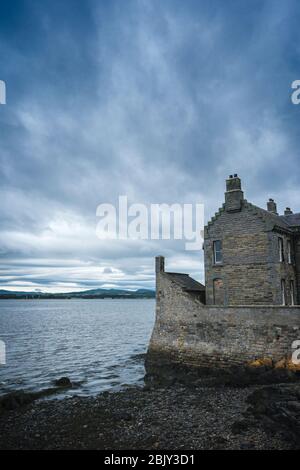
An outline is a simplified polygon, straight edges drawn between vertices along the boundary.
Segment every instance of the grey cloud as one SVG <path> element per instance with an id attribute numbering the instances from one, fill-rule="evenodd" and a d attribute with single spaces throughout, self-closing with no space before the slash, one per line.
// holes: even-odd
<path id="1" fill-rule="evenodd" d="M 203 281 L 202 253 L 187 253 L 183 243 L 165 242 L 100 242 L 95 235 L 97 204 L 104 202 L 116 203 L 119 195 L 126 194 L 131 202 L 150 203 L 205 202 L 206 219 L 214 213 L 223 201 L 224 180 L 229 173 L 238 172 L 242 177 L 248 199 L 262 205 L 270 195 L 278 200 L 281 208 L 285 205 L 295 206 L 299 200 L 298 127 L 300 116 L 289 102 L 289 87 L 299 70 L 296 59 L 299 30 L 294 18 L 300 7 L 294 2 L 283 6 L 282 2 L 256 2 L 253 8 L 244 11 L 234 2 L 215 2 L 185 2 L 155 2 L 135 1 L 105 9 L 101 2 L 89 2 L 83 18 L 54 22 L 48 6 L 35 8 L 35 17 L 39 18 L 37 36 L 44 38 L 31 49 L 24 54 L 9 37 L 0 47 L 2 56 L 6 58 L 9 96 L 15 93 L 9 83 L 16 83 L 16 93 L 5 109 L 0 108 L 1 147 L 0 152 L 1 202 L 0 211 L 1 283 L 12 288 L 29 282 L 33 286 L 67 289 L 70 283 L 78 288 L 112 283 L 117 286 L 154 286 L 153 257 L 160 252 L 167 256 L 170 269 L 187 271 Z"/>

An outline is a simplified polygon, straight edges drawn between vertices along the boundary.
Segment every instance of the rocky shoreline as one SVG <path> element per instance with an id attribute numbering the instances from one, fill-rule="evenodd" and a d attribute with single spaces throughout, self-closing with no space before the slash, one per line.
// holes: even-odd
<path id="1" fill-rule="evenodd" d="M 221 449 L 273 449 L 279 450 L 300 449 L 300 383 L 280 384 L 267 386 L 253 385 L 246 387 L 237 387 L 202 384 L 198 382 L 196 387 L 188 387 L 178 384 L 162 387 L 132 387 L 119 392 L 105 392 L 95 397 L 86 398 L 78 397 L 46 400 L 40 398 L 32 402 L 26 400 L 13 406 L 9 399 L 2 408 L 0 414 L 0 449 L 98 449 L 111 450 L 134 449 L 156 450 Z"/>

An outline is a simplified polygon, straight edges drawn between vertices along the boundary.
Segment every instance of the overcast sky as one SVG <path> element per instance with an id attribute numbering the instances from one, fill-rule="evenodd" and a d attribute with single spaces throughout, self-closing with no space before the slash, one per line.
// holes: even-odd
<path id="1" fill-rule="evenodd" d="M 300 211 L 300 107 L 291 103 L 291 83 L 300 77 L 300 1 L 148 0 L 63 0 L 2 0 L 0 4 L 0 77 L 7 85 L 7 105 L 0 105 L 0 219 L 1 289 L 59 291 L 70 291 L 99 287 L 150 288 L 154 286 L 154 255 L 166 255 L 168 269 L 189 273 L 199 280 L 203 280 L 203 256 L 201 252 L 186 252 L 184 241 L 100 241 L 96 235 L 96 208 L 99 203 L 117 203 L 118 195 L 127 195 L 131 203 L 205 203 L 206 221 L 223 204 L 225 179 L 229 174 L 239 173 L 247 199 L 264 208 L 269 196 L 277 200 L 281 213 L 287 205 Z"/>

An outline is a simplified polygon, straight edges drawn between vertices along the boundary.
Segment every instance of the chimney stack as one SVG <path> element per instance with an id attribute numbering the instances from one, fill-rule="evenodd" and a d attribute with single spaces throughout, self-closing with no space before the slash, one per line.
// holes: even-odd
<path id="1" fill-rule="evenodd" d="M 284 212 L 284 215 L 289 215 L 293 214 L 293 211 L 288 207 L 287 207 Z"/>
<path id="2" fill-rule="evenodd" d="M 155 267 L 156 275 L 160 273 L 164 272 L 165 268 L 165 258 L 162 256 L 157 256 L 155 259 Z"/>
<path id="3" fill-rule="evenodd" d="M 274 200 L 270 198 L 268 202 L 267 203 L 267 210 L 272 213 L 278 215 L 277 209 L 277 205 L 275 201 Z"/>
<path id="4" fill-rule="evenodd" d="M 236 173 L 235 175 L 230 175 L 226 182 L 225 205 L 226 211 L 231 212 L 240 211 L 242 206 L 242 201 L 244 200 L 244 196 L 243 192 L 241 188 L 241 180 Z"/>

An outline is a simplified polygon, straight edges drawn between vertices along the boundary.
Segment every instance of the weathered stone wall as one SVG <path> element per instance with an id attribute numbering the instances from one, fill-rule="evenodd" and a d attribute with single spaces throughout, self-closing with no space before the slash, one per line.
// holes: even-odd
<path id="1" fill-rule="evenodd" d="M 296 240 L 295 241 L 295 251 L 296 265 L 297 283 L 297 289 L 298 301 L 298 305 L 300 305 L 300 234 L 298 234 L 298 236 Z"/>
<path id="2" fill-rule="evenodd" d="M 273 225 L 269 223 L 268 217 L 264 217 L 259 210 L 244 200 L 239 211 L 233 212 L 227 210 L 225 204 L 205 229 L 204 241 L 206 297 L 208 305 L 213 305 L 215 301 L 214 290 L 214 283 L 216 279 L 222 279 L 224 287 L 224 305 L 282 305 L 281 284 L 281 278 L 286 280 L 286 298 L 289 304 L 290 298 L 290 280 L 294 280 L 296 287 L 296 274 L 295 267 L 288 263 L 287 248 L 287 240 L 289 236 L 284 233 L 273 231 Z M 217 240 L 222 240 L 223 256 L 223 263 L 214 265 L 213 248 L 213 243 Z M 283 237 L 284 242 L 285 258 L 284 262 L 279 262 L 278 238 Z"/>
<path id="3" fill-rule="evenodd" d="M 293 341 L 300 339 L 300 307 L 260 306 L 236 306 L 228 307 L 206 306 L 172 282 L 168 278 L 164 273 L 157 273 L 157 299 L 156 320 L 148 352 L 148 368 L 152 360 L 158 364 L 159 358 L 163 358 L 171 363 L 205 369 L 216 370 L 249 365 L 255 360 L 268 359 L 273 365 L 291 357 Z"/>
<path id="4" fill-rule="evenodd" d="M 214 305 L 214 279 L 218 278 L 223 280 L 225 292 L 224 305 L 247 304 L 273 304 L 273 297 L 272 286 L 268 274 L 268 262 L 269 252 L 268 235 L 265 231 L 265 223 L 252 212 L 243 207 L 241 211 L 232 213 L 223 210 L 212 224 L 208 224 L 205 233 L 204 251 L 205 255 L 205 280 L 207 304 Z M 222 265 L 214 264 L 213 255 L 213 244 L 215 240 L 222 240 L 223 260 Z"/>

